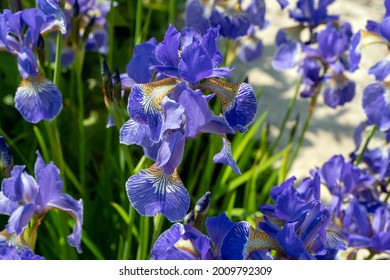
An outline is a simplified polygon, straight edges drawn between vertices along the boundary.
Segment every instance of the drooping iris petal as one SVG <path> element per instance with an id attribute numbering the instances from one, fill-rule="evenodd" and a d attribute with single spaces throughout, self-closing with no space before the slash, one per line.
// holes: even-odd
<path id="1" fill-rule="evenodd" d="M 60 92 L 53 82 L 45 78 L 40 73 L 35 77 L 30 77 L 23 79 L 16 92 L 15 99 L 15 107 L 22 115 L 25 120 L 32 123 L 37 123 L 42 120 L 52 120 L 59 114 L 62 108 L 62 97 Z"/>
<path id="2" fill-rule="evenodd" d="M 70 196 L 66 194 L 61 194 L 48 202 L 46 206 L 51 207 L 67 212 L 74 220 L 74 224 L 73 231 L 67 238 L 69 244 L 77 249 L 78 253 L 82 253 L 81 246 L 82 225 L 83 223 L 83 203 L 82 199 L 76 200 Z"/>
<path id="3" fill-rule="evenodd" d="M 240 40 L 240 44 L 237 50 L 237 55 L 239 59 L 243 62 L 251 62 L 261 57 L 263 50 L 263 45 L 261 40 L 254 36 L 245 36 Z"/>
<path id="4" fill-rule="evenodd" d="M 246 131 L 246 126 L 252 122 L 255 116 L 257 109 L 257 103 L 255 95 L 251 86 L 247 83 L 235 84 L 211 78 L 206 81 L 202 86 L 216 94 L 220 98 L 222 105 L 222 111 L 229 126 L 235 130 L 237 129 L 241 132 Z"/>
<path id="5" fill-rule="evenodd" d="M 390 56 L 387 56 L 369 69 L 368 73 L 374 75 L 377 81 L 384 81 L 386 78 L 390 73 Z"/>
<path id="6" fill-rule="evenodd" d="M 221 255 L 222 259 L 241 260 L 248 259 L 250 255 L 259 250 L 268 249 L 280 249 L 280 245 L 276 241 L 271 238 L 265 233 L 257 229 L 253 229 L 249 223 L 245 222 L 238 222 L 227 234 L 222 243 L 221 250 Z"/>
<path id="7" fill-rule="evenodd" d="M 288 43 L 281 44 L 278 48 L 272 62 L 272 66 L 276 69 L 281 70 L 290 69 L 294 67 L 298 64 L 299 58 L 299 43 L 297 42 L 286 42 Z"/>
<path id="8" fill-rule="evenodd" d="M 390 129 L 390 87 L 384 83 L 377 82 L 370 84 L 364 89 L 363 94 L 363 108 L 366 114 L 369 121 L 374 124 L 377 125 L 380 130 L 385 131 Z"/>
<path id="9" fill-rule="evenodd" d="M 324 98 L 325 103 L 332 108 L 336 108 L 338 106 L 344 105 L 345 103 L 350 102 L 353 98 L 355 94 L 355 84 L 353 81 L 345 79 L 338 80 L 338 78 L 336 78 L 335 84 L 331 84 L 328 86 L 326 86 L 323 92 Z"/>
<path id="10" fill-rule="evenodd" d="M 151 135 L 151 141 L 158 142 L 160 139 L 163 120 L 162 99 L 170 93 L 175 87 L 177 83 L 174 79 L 170 78 L 146 84 L 137 84 L 133 86 L 129 97 L 128 110 L 130 117 L 135 121 L 142 124 L 149 124 Z"/>
<path id="11" fill-rule="evenodd" d="M 18 203 L 14 201 L 11 200 L 4 195 L 2 191 L 0 191 L 0 214 L 5 215 L 11 215 L 13 211 L 15 211 L 18 207 Z"/>
<path id="12" fill-rule="evenodd" d="M 128 145 L 136 144 L 141 146 L 144 147 L 149 147 L 153 145 L 154 143 L 150 138 L 151 132 L 149 127 L 147 124 L 143 124 L 136 122 L 132 119 L 126 121 L 124 125 L 121 127 L 120 132 L 120 143 Z"/>
<path id="13" fill-rule="evenodd" d="M 138 83 L 149 83 L 152 79 L 152 70 L 150 70 L 150 67 L 156 65 L 158 62 L 155 56 L 155 51 L 157 43 L 154 38 L 146 42 L 140 44 L 135 47 L 132 58 L 129 62 L 126 67 L 126 72 L 129 77 Z"/>
<path id="14" fill-rule="evenodd" d="M 227 136 L 223 136 L 222 139 L 223 145 L 222 150 L 213 157 L 213 158 L 214 163 L 220 163 L 228 165 L 233 169 L 233 171 L 239 175 L 241 174 L 240 170 L 235 161 L 233 157 L 231 145 L 230 141 L 225 137 Z"/>
<path id="15" fill-rule="evenodd" d="M 150 167 L 150 168 L 142 170 L 137 174 L 130 177 L 126 183 L 127 192 L 129 199 L 133 206 L 141 215 L 148 216 L 153 216 L 158 213 L 160 213 L 167 217 L 171 222 L 182 220 L 188 211 L 190 200 L 189 195 L 178 175 L 176 171 L 170 175 L 165 174 L 163 170 L 154 166 Z"/>
<path id="16" fill-rule="evenodd" d="M 67 21 L 65 15 L 62 11 L 62 10 L 57 0 L 37 0 L 37 6 L 47 17 L 44 24 L 43 25 L 42 32 L 44 33 L 56 30 L 62 31 L 60 32 L 64 35 L 67 31 Z"/>

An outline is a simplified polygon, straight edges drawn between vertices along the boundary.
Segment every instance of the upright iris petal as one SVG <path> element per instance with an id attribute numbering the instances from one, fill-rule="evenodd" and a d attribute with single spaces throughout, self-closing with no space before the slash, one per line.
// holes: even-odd
<path id="1" fill-rule="evenodd" d="M 127 193 L 130 201 L 134 207 L 141 215 L 148 216 L 153 216 L 160 213 L 167 217 L 171 222 L 182 220 L 188 211 L 190 200 L 189 195 L 178 175 L 176 171 L 170 175 L 165 174 L 163 170 L 154 166 L 150 167 L 150 168 L 142 170 L 137 174 L 130 177 L 126 184 Z"/>
<path id="2" fill-rule="evenodd" d="M 202 86 L 216 94 L 220 98 L 222 105 L 222 111 L 228 124 L 234 129 L 237 129 L 241 132 L 246 131 L 246 126 L 252 122 L 255 116 L 257 109 L 257 103 L 255 95 L 251 86 L 247 83 L 235 84 L 211 78 L 206 81 Z"/>
<path id="3" fill-rule="evenodd" d="M 62 108 L 62 96 L 56 85 L 39 73 L 36 77 L 30 77 L 23 79 L 17 90 L 15 97 L 15 105 L 17 109 L 28 122 L 36 123 L 42 120 L 52 120 L 59 114 Z"/>
<path id="4" fill-rule="evenodd" d="M 129 99 L 128 106 L 129 116 L 137 122 L 149 125 L 151 133 L 151 138 L 154 142 L 158 142 L 160 140 L 163 117 L 162 105 L 161 103 L 163 98 L 169 94 L 175 87 L 177 83 L 175 79 L 171 78 L 145 84 L 137 84 L 133 86 Z"/>

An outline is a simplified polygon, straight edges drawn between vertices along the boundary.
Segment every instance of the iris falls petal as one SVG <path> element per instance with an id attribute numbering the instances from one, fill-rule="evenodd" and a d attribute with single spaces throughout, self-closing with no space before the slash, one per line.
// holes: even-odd
<path id="1" fill-rule="evenodd" d="M 233 157 L 231 145 L 230 141 L 228 140 L 226 136 L 223 136 L 222 139 L 223 143 L 223 147 L 221 151 L 213 157 L 214 164 L 215 163 L 220 163 L 228 165 L 233 169 L 233 171 L 239 175 L 241 174 L 240 170 L 235 161 Z"/>
<path id="2" fill-rule="evenodd" d="M 60 92 L 53 82 L 45 78 L 41 73 L 36 76 L 23 79 L 16 92 L 15 99 L 15 107 L 22 115 L 25 120 L 32 123 L 37 123 L 42 120 L 52 120 L 59 114 L 62 108 L 62 96 Z"/>
<path id="3" fill-rule="evenodd" d="M 170 93 L 175 88 L 177 81 L 171 77 L 166 79 L 146 84 L 135 84 L 132 89 L 129 97 L 128 110 L 131 118 L 136 122 L 149 125 L 151 133 L 151 138 L 154 142 L 158 142 L 160 139 L 163 120 L 164 115 L 162 107 L 162 99 Z"/>
<path id="4" fill-rule="evenodd" d="M 255 116 L 257 108 L 257 104 L 256 97 L 251 86 L 246 83 L 237 84 L 210 78 L 201 86 L 214 93 L 220 98 L 222 105 L 222 111 L 229 126 L 236 130 L 237 129 L 241 132 L 246 132 L 246 126 L 252 122 Z"/>
<path id="5" fill-rule="evenodd" d="M 150 168 L 142 170 L 137 174 L 130 177 L 126 184 L 127 193 L 130 201 L 135 209 L 142 215 L 147 216 L 153 216 L 159 213 L 163 214 L 166 218 L 172 222 L 182 220 L 188 211 L 190 200 L 189 195 L 176 171 L 169 175 L 165 174 L 162 168 L 156 168 L 154 164 Z"/>

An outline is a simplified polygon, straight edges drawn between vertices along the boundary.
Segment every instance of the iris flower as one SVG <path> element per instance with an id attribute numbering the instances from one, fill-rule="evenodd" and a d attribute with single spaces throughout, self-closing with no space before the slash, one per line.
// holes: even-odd
<path id="1" fill-rule="evenodd" d="M 5 196 L 0 200 L 2 204 L 0 208 L 4 208 L 5 203 L 9 206 L 16 207 L 9 213 L 3 213 L 10 215 L 6 229 L 9 234 L 14 234 L 18 235 L 22 234 L 32 218 L 42 219 L 49 210 L 53 209 L 57 209 L 67 212 L 75 221 L 73 231 L 68 237 L 68 244 L 76 248 L 79 253 L 81 253 L 81 240 L 83 217 L 83 204 L 82 200 L 76 200 L 70 196 L 62 193 L 63 182 L 59 174 L 59 169 L 51 162 L 46 165 L 38 151 L 34 168 L 35 178 L 28 174 L 25 170 L 25 166 L 15 165 L 11 173 L 11 177 L 4 179 L 2 183 L 2 192 Z"/>
<path id="2" fill-rule="evenodd" d="M 36 123 L 42 120 L 52 120 L 59 114 L 62 108 L 62 97 L 60 92 L 56 86 L 41 73 L 39 72 L 37 59 L 34 53 L 35 48 L 41 43 L 41 33 L 47 32 L 48 28 L 55 28 L 57 20 L 53 15 L 48 16 L 42 11 L 38 9 L 28 9 L 14 13 L 9 10 L 5 10 L 0 15 L 0 50 L 4 50 L 17 57 L 18 67 L 22 80 L 15 94 L 15 107 L 28 122 Z M 61 25 L 56 27 L 61 30 Z"/>

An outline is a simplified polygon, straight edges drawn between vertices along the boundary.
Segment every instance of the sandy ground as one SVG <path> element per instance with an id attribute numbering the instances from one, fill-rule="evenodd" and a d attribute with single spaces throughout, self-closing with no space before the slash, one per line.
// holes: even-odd
<path id="1" fill-rule="evenodd" d="M 362 108 L 362 89 L 375 79 L 367 73 L 368 68 L 384 55 L 385 49 L 367 49 L 363 50 L 363 57 L 360 69 L 348 76 L 357 82 L 356 94 L 352 102 L 340 107 L 333 109 L 324 104 L 322 97 L 319 98 L 318 103 L 301 149 L 289 175 L 295 175 L 300 179 L 309 175 L 310 169 L 320 166 L 331 157 L 336 154 L 347 156 L 355 148 L 352 136 L 356 127 L 360 122 L 365 120 L 365 115 Z M 296 69 L 283 72 L 274 70 L 270 64 L 275 51 L 274 39 L 279 28 L 294 25 L 294 22 L 289 19 L 287 10 L 282 11 L 275 1 L 267 0 L 267 18 L 271 24 L 261 33 L 264 45 L 264 53 L 262 58 L 245 66 L 249 66 L 248 75 L 249 81 L 253 86 L 264 86 L 264 93 L 258 108 L 259 114 L 268 109 L 268 121 L 271 125 L 271 132 L 276 136 L 288 104 L 294 93 L 294 86 L 296 82 L 297 74 Z M 342 20 L 348 21 L 352 24 L 354 32 L 365 27 L 367 19 L 381 21 L 384 13 L 383 0 L 338 0 L 329 6 L 329 12 L 339 14 Z M 301 122 L 300 129 L 305 118 L 309 102 L 307 99 L 299 98 L 292 116 L 294 118 L 299 113 Z M 379 139 L 374 139 L 373 144 L 379 143 Z"/>

